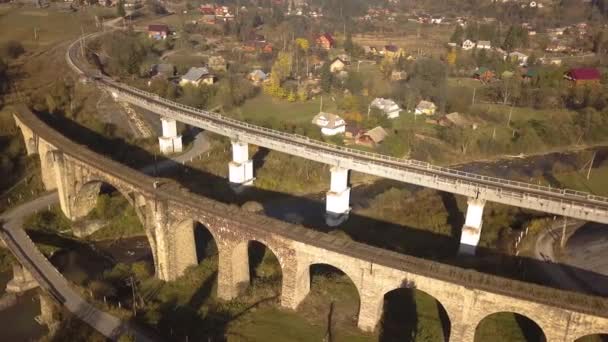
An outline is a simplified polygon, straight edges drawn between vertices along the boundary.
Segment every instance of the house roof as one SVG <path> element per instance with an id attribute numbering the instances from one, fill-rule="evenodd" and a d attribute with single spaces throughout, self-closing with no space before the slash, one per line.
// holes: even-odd
<path id="1" fill-rule="evenodd" d="M 599 70 L 595 68 L 573 68 L 568 72 L 568 76 L 569 76 L 574 80 L 599 80 L 601 77 Z"/>
<path id="2" fill-rule="evenodd" d="M 333 59 L 330 63 L 330 65 L 332 65 L 336 62 L 339 61 L 343 64 L 346 65 L 345 59 L 344 61 L 341 57 L 337 57 Z"/>
<path id="3" fill-rule="evenodd" d="M 383 141 L 388 135 L 388 133 L 380 126 L 378 126 L 364 133 L 363 136 L 368 136 L 373 142 L 377 144 Z"/>
<path id="4" fill-rule="evenodd" d="M 152 24 L 148 26 L 148 31 L 151 32 L 169 32 L 169 29 L 167 25 L 159 24 Z"/>
<path id="5" fill-rule="evenodd" d="M 345 125 L 345 121 L 339 116 L 335 114 L 331 113 L 324 112 L 320 112 L 312 119 L 312 123 L 320 127 L 332 129 Z"/>
<path id="6" fill-rule="evenodd" d="M 395 52 L 399 51 L 399 47 L 393 44 L 389 44 L 384 47 L 386 51 Z"/>
<path id="7" fill-rule="evenodd" d="M 388 113 L 396 111 L 402 111 L 398 104 L 394 101 L 390 99 L 379 98 L 375 98 L 370 104 L 371 107 L 374 107 L 379 109 L 385 112 L 386 113 Z"/>
<path id="8" fill-rule="evenodd" d="M 420 101 L 416 108 L 417 109 L 423 110 L 426 109 L 436 109 L 436 105 L 432 102 L 423 100 L 421 101 Z"/>
<path id="9" fill-rule="evenodd" d="M 193 81 L 197 81 L 205 76 L 210 75 L 209 70 L 205 67 L 191 67 L 186 74 L 182 76 L 182 80 Z"/>
<path id="10" fill-rule="evenodd" d="M 445 119 L 454 125 L 459 127 L 463 127 L 468 125 L 471 123 L 468 119 L 457 112 L 452 112 L 454 113 L 446 114 L 444 117 Z"/>
<path id="11" fill-rule="evenodd" d="M 322 34 L 317 38 L 324 38 L 332 45 L 336 44 L 335 43 L 335 40 L 331 34 L 326 32 Z"/>
<path id="12" fill-rule="evenodd" d="M 248 75 L 253 78 L 254 77 L 261 79 L 266 79 L 267 75 L 261 69 L 258 69 L 254 70 Z"/>

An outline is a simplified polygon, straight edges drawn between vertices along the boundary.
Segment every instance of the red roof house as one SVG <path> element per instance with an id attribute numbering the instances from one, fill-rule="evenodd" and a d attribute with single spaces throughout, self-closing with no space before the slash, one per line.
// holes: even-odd
<path id="1" fill-rule="evenodd" d="M 326 50 L 328 50 L 336 46 L 336 42 L 332 35 L 326 32 L 318 36 L 315 40 L 317 45 L 322 48 Z"/>
<path id="2" fill-rule="evenodd" d="M 157 39 L 166 39 L 169 33 L 169 29 L 167 25 L 157 24 L 152 24 L 148 26 L 148 35 L 150 38 Z"/>
<path id="3" fill-rule="evenodd" d="M 565 78 L 572 81 L 576 85 L 588 84 L 599 83 L 600 79 L 601 79 L 601 75 L 598 69 L 594 68 L 572 68 L 565 74 Z"/>

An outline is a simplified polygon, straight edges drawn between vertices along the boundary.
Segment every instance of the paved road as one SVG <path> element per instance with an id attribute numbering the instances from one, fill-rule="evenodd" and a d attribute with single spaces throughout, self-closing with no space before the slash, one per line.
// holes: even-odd
<path id="1" fill-rule="evenodd" d="M 608 230 L 602 227 L 599 228 L 592 225 L 585 225 L 578 230 L 568 241 L 564 253 L 560 258 L 560 262 L 570 265 L 579 270 L 583 270 L 576 273 L 578 278 L 585 282 L 593 291 L 603 296 L 608 296 Z"/>
<path id="2" fill-rule="evenodd" d="M 594 292 L 603 296 L 608 295 L 608 230 L 590 226 L 583 226 L 569 240 L 563 256 L 557 257 L 554 252 L 554 246 L 560 242 L 562 230 L 562 223 L 557 223 L 549 229 L 538 235 L 534 248 L 534 255 L 537 259 L 550 262 L 543 266 L 543 272 L 562 288 L 582 292 Z M 563 265 L 572 267 L 568 271 Z"/>
<path id="3" fill-rule="evenodd" d="M 562 225 L 558 223 L 549 229 L 544 231 L 538 235 L 533 252 L 536 259 L 548 262 L 542 265 L 542 271 L 558 285 L 564 289 L 580 292 L 584 292 L 584 290 L 579 282 L 561 266 L 555 262 L 557 259 L 555 255 L 553 247 L 555 243 L 559 243 Z"/>
<path id="4" fill-rule="evenodd" d="M 22 228 L 23 221 L 28 216 L 53 204 L 58 202 L 58 194 L 54 192 L 43 196 L 15 208 L 3 214 L 0 218 L 3 222 L 3 239 L 16 257 L 32 274 L 40 284 L 46 290 L 63 304 L 69 311 L 108 338 L 114 340 L 129 330 L 135 337 L 137 341 L 148 341 L 152 340 L 143 333 L 123 322 L 119 318 L 98 309 L 83 299 L 80 295 L 46 258 L 40 252 L 32 241 Z"/>

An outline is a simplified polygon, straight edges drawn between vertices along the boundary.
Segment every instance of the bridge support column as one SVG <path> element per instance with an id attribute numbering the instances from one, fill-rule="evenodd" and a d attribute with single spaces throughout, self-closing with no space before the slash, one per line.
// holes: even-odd
<path id="1" fill-rule="evenodd" d="M 178 224 L 171 229 L 173 241 L 172 249 L 173 253 L 175 273 L 177 277 L 182 276 L 189 267 L 197 265 L 196 247 L 194 237 L 194 224 L 193 220 L 189 219 Z"/>
<path id="2" fill-rule="evenodd" d="M 243 142 L 233 141 L 232 144 L 232 149 L 233 161 L 229 163 L 229 179 L 230 183 L 242 185 L 251 185 L 254 179 L 253 174 L 253 162 L 248 155 L 248 144 Z"/>
<path id="3" fill-rule="evenodd" d="M 350 210 L 349 202 L 350 192 L 350 188 L 348 185 L 348 171 L 350 170 L 336 166 L 331 168 L 331 182 L 330 189 L 327 193 L 326 198 L 326 212 L 327 218 L 326 220 L 328 225 L 333 226 L 340 224 L 346 219 Z"/>
<path id="4" fill-rule="evenodd" d="M 459 254 L 474 255 L 476 251 L 476 248 L 479 242 L 482 228 L 483 218 L 483 212 L 485 204 L 485 200 L 470 198 L 467 203 L 468 203 L 467 211 L 464 225 L 462 231 L 459 250 Z"/>
<path id="5" fill-rule="evenodd" d="M 283 270 L 283 275 L 281 297 L 281 306 L 289 309 L 296 310 L 301 302 L 303 301 L 310 291 L 310 264 L 302 261 L 297 260 L 297 255 L 295 262 L 286 263 L 285 267 Z"/>
<path id="6" fill-rule="evenodd" d="M 218 246 L 218 254 L 219 258 L 218 269 L 218 278 L 217 297 L 223 300 L 230 300 L 236 298 L 241 290 L 249 285 L 250 280 L 249 269 L 248 246 L 248 242 L 240 242 L 240 243 Z"/>
<path id="7" fill-rule="evenodd" d="M 38 287 L 39 285 L 28 270 L 19 264 L 13 264 L 13 278 L 7 283 L 6 288 L 6 292 L 13 293 L 20 293 L 25 292 L 31 289 Z"/>
<path id="8" fill-rule="evenodd" d="M 160 151 L 164 154 L 178 153 L 182 151 L 182 136 L 177 134 L 177 124 L 175 120 L 161 117 L 162 129 L 162 135 L 159 139 Z"/>

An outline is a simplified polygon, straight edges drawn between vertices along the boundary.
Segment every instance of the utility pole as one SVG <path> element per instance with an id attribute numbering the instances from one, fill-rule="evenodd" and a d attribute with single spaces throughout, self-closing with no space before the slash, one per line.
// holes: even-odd
<path id="1" fill-rule="evenodd" d="M 472 105 L 476 104 L 475 103 L 476 92 L 476 88 L 473 89 L 472 101 Z"/>
<path id="2" fill-rule="evenodd" d="M 596 151 L 594 151 L 591 161 L 589 163 L 589 167 L 587 172 L 586 179 L 588 180 L 590 179 L 590 175 L 591 171 L 594 161 L 596 155 Z"/>
<path id="3" fill-rule="evenodd" d="M 81 25 L 81 33 L 82 31 L 81 40 L 81 54 L 84 59 L 85 55 L 85 38 L 84 29 Z"/>
<path id="4" fill-rule="evenodd" d="M 34 40 L 37 41 L 38 39 L 38 33 L 37 35 L 38 28 L 36 27 L 34 27 Z"/>
<path id="5" fill-rule="evenodd" d="M 564 217 L 564 221 L 563 224 L 561 237 L 560 242 L 560 246 L 562 249 L 565 245 L 566 239 L 565 240 L 566 233 L 567 221 L 567 217 Z"/>

